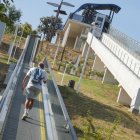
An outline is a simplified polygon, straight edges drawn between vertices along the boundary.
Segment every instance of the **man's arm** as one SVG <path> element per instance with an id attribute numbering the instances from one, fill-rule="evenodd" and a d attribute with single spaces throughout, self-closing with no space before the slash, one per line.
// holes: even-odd
<path id="1" fill-rule="evenodd" d="M 45 83 L 47 83 L 48 77 L 46 70 L 45 73 L 43 81 Z"/>
<path id="2" fill-rule="evenodd" d="M 26 74 L 22 82 L 22 90 L 24 90 L 29 79 L 30 78 L 32 69 L 30 69 Z"/>
<path id="3" fill-rule="evenodd" d="M 22 83 L 22 90 L 24 90 L 26 86 L 28 79 L 29 81 L 29 77 L 30 76 L 26 75 L 23 80 Z"/>

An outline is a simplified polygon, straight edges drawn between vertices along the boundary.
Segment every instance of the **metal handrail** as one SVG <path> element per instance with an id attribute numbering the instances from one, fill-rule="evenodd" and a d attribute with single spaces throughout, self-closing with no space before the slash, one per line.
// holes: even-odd
<path id="1" fill-rule="evenodd" d="M 140 61 L 137 59 L 130 53 L 120 45 L 118 44 L 114 41 L 109 38 L 111 37 L 106 34 L 103 34 L 102 39 L 102 41 L 109 50 L 126 66 L 138 77 L 140 78 Z"/>
<path id="2" fill-rule="evenodd" d="M 118 30 L 112 26 L 110 26 L 109 34 L 112 39 L 113 39 L 118 43 L 125 49 L 135 56 L 136 58 L 140 60 L 140 44 L 139 42 L 135 40 L 123 33 Z"/>
<path id="3" fill-rule="evenodd" d="M 47 59 L 47 57 L 45 61 L 47 62 L 47 65 L 51 76 L 52 78 L 53 83 L 56 90 L 57 95 L 60 103 L 60 105 L 62 109 L 63 114 L 66 122 L 66 127 L 69 128 L 71 135 L 73 139 L 73 140 L 77 140 L 77 137 L 74 129 L 71 122 L 67 111 L 64 103 L 60 92 L 56 82 L 56 80 L 54 76 L 49 63 Z"/>
<path id="4" fill-rule="evenodd" d="M 58 140 L 56 129 L 54 122 L 53 113 L 51 108 L 51 104 L 49 98 L 49 94 L 48 90 L 47 85 L 42 82 L 42 90 L 43 98 L 44 108 L 45 120 L 46 124 L 45 122 L 46 126 L 46 129 L 47 139 L 52 140 Z"/>
<path id="5" fill-rule="evenodd" d="M 0 102 L 0 112 L 2 107 L 3 102 L 7 95 L 8 91 L 10 88 L 14 78 L 17 74 L 17 72 L 19 68 L 20 65 L 19 65 L 21 61 L 22 55 L 21 55 L 18 62 L 17 63 L 15 68 L 11 76 L 6 88 L 3 94 L 2 98 Z"/>
<path id="6" fill-rule="evenodd" d="M 22 66 L 23 61 L 27 47 L 26 45 L 27 41 L 25 44 L 25 47 L 19 59 L 13 72 L 8 83 L 4 92 L 2 98 L 0 102 L 0 131 L 2 130 L 6 117 L 8 110 L 9 107 L 11 102 L 12 97 L 14 92 L 13 92 L 15 88 L 17 81 L 18 76 L 21 68 Z"/>

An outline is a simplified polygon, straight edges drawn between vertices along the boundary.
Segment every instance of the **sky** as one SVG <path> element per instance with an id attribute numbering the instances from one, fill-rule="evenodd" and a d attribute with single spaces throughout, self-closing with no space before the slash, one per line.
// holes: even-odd
<path id="1" fill-rule="evenodd" d="M 119 13 L 118 14 L 114 14 L 112 25 L 120 31 L 139 42 L 140 42 L 140 14 L 140 0 L 74 0 L 64 0 L 62 1 L 68 2 L 76 6 L 74 8 L 72 7 L 65 6 L 63 5 L 61 9 L 66 11 L 68 15 L 67 16 L 63 15 L 59 15 L 63 20 L 63 22 L 64 24 L 69 14 L 70 13 L 74 12 L 77 9 L 83 4 L 88 3 L 107 4 L 115 4 L 121 7 L 121 9 Z M 54 15 L 55 17 L 56 13 L 52 11 L 58 9 L 46 3 L 47 2 L 52 2 L 60 4 L 60 1 L 62 0 L 48 0 L 50 1 L 44 0 L 14 0 L 14 4 L 16 7 L 16 8 L 21 10 L 22 12 L 21 23 L 23 23 L 27 22 L 31 24 L 34 30 L 35 29 L 36 29 L 40 22 L 40 18 L 43 17 L 50 16 Z"/>

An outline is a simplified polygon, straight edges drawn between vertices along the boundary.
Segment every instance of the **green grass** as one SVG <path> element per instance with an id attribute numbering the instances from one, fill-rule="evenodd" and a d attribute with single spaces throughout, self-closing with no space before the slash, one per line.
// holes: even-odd
<path id="1" fill-rule="evenodd" d="M 3 37 L 3 42 L 7 43 L 5 44 L 10 44 L 14 39 L 14 34 L 12 33 L 7 33 L 9 34 L 5 33 Z M 20 44 L 20 48 L 23 48 L 24 44 L 25 44 L 26 38 L 22 37 Z M 21 36 L 17 36 L 15 43 L 16 42 L 17 43 L 19 41 L 20 37 Z"/>
<path id="2" fill-rule="evenodd" d="M 62 95 L 69 114 L 72 122 L 73 124 L 79 140 L 88 140 L 92 139 L 99 140 L 139 140 L 140 138 L 140 120 L 139 116 L 136 116 L 128 112 L 128 108 L 119 104 L 116 102 L 119 90 L 118 86 L 106 84 L 102 84 L 101 81 L 96 81 L 87 79 L 83 79 L 81 83 L 80 89 L 80 93 L 76 93 L 76 91 L 72 89 L 67 86 L 69 81 L 70 80 L 74 80 L 76 81 L 75 88 L 76 88 L 79 78 L 74 76 L 68 75 L 66 75 L 64 79 L 64 86 L 59 86 Z M 56 78 L 57 83 L 60 84 L 62 78 L 62 74 L 57 72 L 58 71 L 54 71 L 54 74 Z M 98 137 L 87 138 L 86 139 L 87 135 L 91 135 L 93 134 L 97 136 Z M 90 118 L 90 125 L 88 118 L 87 114 L 89 111 L 91 116 Z M 119 123 L 118 121 L 117 126 L 115 122 L 119 119 Z M 87 127 L 88 128 L 92 129 L 87 131 Z M 89 131 L 94 133 L 90 134 Z M 93 126 L 89 128 L 89 125 Z"/>
<path id="3" fill-rule="evenodd" d="M 140 120 L 139 116 L 136 116 L 128 112 L 128 108 L 119 104 L 116 102 L 119 90 L 118 86 L 106 84 L 102 84 L 101 81 L 98 81 L 86 79 L 82 79 L 80 86 L 80 93 L 78 93 L 74 90 L 68 87 L 67 86 L 69 82 L 69 80 L 74 80 L 75 82 L 75 89 L 76 89 L 79 78 L 79 77 L 74 76 L 66 74 L 64 81 L 63 86 L 59 86 L 60 91 L 62 95 L 69 115 L 79 140 L 133 140 L 140 140 Z M 8 55 L 1 52 L 0 55 L 0 62 L 6 64 L 8 59 Z M 54 71 L 54 73 L 57 83 L 60 84 L 62 77 L 62 73 L 56 72 L 58 71 Z M 38 54 L 36 61 L 36 64 L 42 60 L 46 54 L 45 51 Z M 119 117 L 119 121 L 116 125 L 116 119 L 117 121 Z M 90 117 L 88 116 L 88 112 L 90 112 Z M 91 136 L 90 139 L 89 139 L 89 135 Z"/>
<path id="4" fill-rule="evenodd" d="M 3 85 L 4 80 L 8 71 L 9 64 L 7 64 L 9 56 L 6 54 L 4 54 L 1 50 L 0 52 L 0 67 L 1 65 L 0 70 L 0 91 L 5 88 L 5 85 Z M 17 60 L 13 58 L 12 57 L 9 63 L 16 62 Z"/>
<path id="5" fill-rule="evenodd" d="M 76 89 L 79 78 L 79 77 L 74 76 L 66 74 L 64 79 L 63 86 L 60 86 L 61 81 L 62 77 L 62 73 L 55 71 L 54 70 L 54 74 L 57 82 L 59 86 L 60 91 L 62 95 L 69 115 L 79 140 L 140 140 L 140 120 L 139 116 L 137 116 L 128 111 L 129 108 L 120 104 L 116 102 L 119 90 L 118 86 L 106 84 L 102 84 L 101 81 L 98 81 L 86 79 L 82 79 L 80 87 L 80 93 L 78 93 L 74 90 L 68 87 L 69 80 L 73 80 L 76 82 L 75 85 L 75 89 Z M 47 54 L 48 58 L 49 57 L 49 61 L 53 61 L 53 57 L 49 56 L 50 52 L 48 47 L 45 55 L 45 50 L 44 53 L 38 55 L 38 62 Z M 90 112 L 90 119 L 88 118 L 87 113 Z M 92 136 L 91 138 L 87 137 L 88 135 Z M 66 60 L 66 57 L 64 57 L 64 60 Z M 56 59 L 59 60 L 59 57 Z M 89 64 L 88 67 L 90 67 Z"/>
<path id="6" fill-rule="evenodd" d="M 9 56 L 6 54 L 4 54 L 0 52 L 0 62 L 6 64 L 7 64 Z M 13 58 L 10 59 L 10 64 L 12 62 L 16 62 L 17 60 Z"/>
<path id="7" fill-rule="evenodd" d="M 98 100 L 103 99 L 107 102 L 110 103 L 114 104 L 114 102 L 112 102 L 112 98 L 115 99 L 117 99 L 117 95 L 119 88 L 118 90 L 118 86 L 116 86 L 108 84 L 102 84 L 101 81 L 98 81 L 86 79 L 82 79 L 80 86 L 80 91 L 86 93 L 87 93 L 88 96 L 96 97 Z M 64 85 L 68 85 L 69 81 L 70 80 L 74 80 L 75 82 L 75 89 L 77 86 L 77 84 L 79 80 L 79 77 L 74 76 L 66 74 L 64 78 Z M 56 78 L 58 83 L 60 83 L 62 78 L 62 73 L 54 71 L 54 74 Z M 107 99 L 110 94 L 113 93 L 110 99 Z"/>

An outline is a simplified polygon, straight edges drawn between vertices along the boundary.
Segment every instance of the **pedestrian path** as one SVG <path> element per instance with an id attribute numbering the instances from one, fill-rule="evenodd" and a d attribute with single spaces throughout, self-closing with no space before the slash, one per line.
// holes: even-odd
<path id="1" fill-rule="evenodd" d="M 24 71 L 24 65 L 23 68 L 22 68 L 19 76 L 18 79 L 17 85 L 15 90 L 15 94 L 12 102 L 11 105 L 7 119 L 7 123 L 6 121 L 5 128 L 3 134 L 2 140 L 41 140 L 41 133 L 42 125 L 44 130 L 45 128 L 45 126 L 43 120 L 40 119 L 40 112 L 41 108 L 40 107 L 42 106 L 42 102 L 41 102 L 38 100 L 35 101 L 34 107 L 31 111 L 30 114 L 30 118 L 29 118 L 25 121 L 21 120 L 21 117 L 23 113 L 24 109 L 24 105 L 25 97 L 22 92 L 21 87 L 22 80 L 25 74 Z"/>
<path id="2" fill-rule="evenodd" d="M 47 124 L 45 124 L 45 120 L 43 104 L 42 94 L 40 94 L 39 98 L 36 100 L 33 108 L 30 112 L 30 117 L 25 120 L 26 121 L 21 120 L 22 115 L 24 111 L 24 107 L 25 97 L 21 89 L 21 85 L 23 78 L 24 77 L 28 67 L 25 65 L 23 65 L 19 74 L 17 83 L 14 93 L 15 91 L 14 95 L 8 114 L 4 128 L 2 138 L 2 140 L 44 140 L 48 139 L 48 135 L 46 131 Z M 53 114 L 53 118 L 56 131 L 56 140 L 72 140 L 72 138 L 71 134 L 68 129 L 65 128 L 66 124 L 66 120 L 65 120 L 61 106 L 52 80 L 49 80 L 47 85 L 48 89 L 50 106 Z"/>

